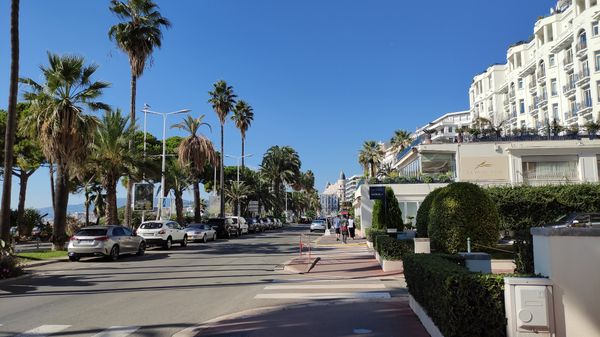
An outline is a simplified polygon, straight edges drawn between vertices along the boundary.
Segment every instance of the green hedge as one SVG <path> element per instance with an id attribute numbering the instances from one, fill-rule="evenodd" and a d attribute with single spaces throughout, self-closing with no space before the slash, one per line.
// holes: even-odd
<path id="1" fill-rule="evenodd" d="M 499 240 L 499 221 L 498 212 L 494 203 L 482 188 L 472 183 L 459 182 L 450 184 L 439 191 L 432 202 L 429 214 L 428 234 L 431 240 L 432 247 L 442 252 L 449 253 L 456 253 L 461 250 L 466 252 L 467 246 L 467 237 L 476 245 L 491 246 Z"/>
<path id="2" fill-rule="evenodd" d="M 516 272 L 523 274 L 529 274 L 534 273 L 532 236 L 529 228 L 544 225 L 542 224 L 552 222 L 559 216 L 577 211 L 588 212 L 600 212 L 600 184 L 570 184 L 572 185 L 538 186 L 496 187 L 485 189 L 496 205 L 500 216 L 500 224 L 503 229 L 514 231 L 516 259 Z"/>
<path id="3" fill-rule="evenodd" d="M 410 294 L 422 306 L 445 337 L 506 337 L 506 321 L 504 311 L 504 283 L 503 276 L 473 273 L 458 264 L 459 260 L 453 260 L 434 254 L 409 254 L 403 257 L 404 274 Z"/>
<path id="4" fill-rule="evenodd" d="M 416 217 L 416 226 L 417 230 L 416 237 L 420 238 L 424 238 L 428 237 L 429 212 L 430 212 L 431 205 L 434 199 L 437 195 L 437 194 L 443 189 L 439 188 L 432 191 L 428 194 L 420 205 Z"/>
<path id="5" fill-rule="evenodd" d="M 372 242 L 374 242 L 374 236 L 381 235 L 387 235 L 386 230 L 373 228 L 368 228 L 365 230 L 365 234 L 367 241 Z"/>
<path id="6" fill-rule="evenodd" d="M 401 241 L 393 238 L 387 235 L 379 235 L 375 237 L 375 242 L 374 246 L 381 257 L 387 260 L 402 260 L 405 255 L 414 252 L 414 245 L 412 245 L 412 241 Z"/>

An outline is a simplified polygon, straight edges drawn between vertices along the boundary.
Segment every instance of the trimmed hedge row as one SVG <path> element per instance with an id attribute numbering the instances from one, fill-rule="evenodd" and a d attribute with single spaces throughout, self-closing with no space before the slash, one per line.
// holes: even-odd
<path id="1" fill-rule="evenodd" d="M 386 230 L 373 228 L 368 228 L 365 230 L 365 234 L 367 241 L 372 242 L 374 242 L 374 237 L 378 235 L 387 235 L 387 234 Z"/>
<path id="2" fill-rule="evenodd" d="M 413 252 L 414 252 L 414 246 L 413 241 L 401 241 L 393 238 L 387 235 L 378 235 L 374 237 L 374 247 L 381 257 L 386 260 L 394 260 L 392 261 L 402 260 L 404 256 Z"/>
<path id="3" fill-rule="evenodd" d="M 451 259 L 434 254 L 409 254 L 403 257 L 404 274 L 410 294 L 419 302 L 445 337 L 463 337 L 467 336 L 488 337 L 506 337 L 506 321 L 504 311 L 504 283 L 503 276 L 472 273 L 463 267 L 459 265 L 460 259 Z"/>

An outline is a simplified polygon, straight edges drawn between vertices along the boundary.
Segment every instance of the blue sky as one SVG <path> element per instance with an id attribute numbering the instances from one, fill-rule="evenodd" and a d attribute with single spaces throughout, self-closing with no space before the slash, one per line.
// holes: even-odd
<path id="1" fill-rule="evenodd" d="M 255 154 L 246 160 L 249 166 L 258 166 L 264 152 L 272 145 L 290 145 L 300 153 L 303 170 L 310 169 L 315 172 L 317 188 L 322 189 L 327 181 L 335 181 L 342 169 L 349 175 L 362 172 L 356 160 L 358 151 L 365 140 L 387 140 L 396 128 L 412 130 L 446 112 L 468 109 L 468 88 L 474 75 L 493 63 L 505 61 L 507 45 L 531 36 L 536 17 L 547 14 L 554 1 L 507 0 L 502 2 L 474 0 L 451 1 L 343 0 L 301 0 L 291 1 L 269 0 L 157 0 L 163 15 L 172 21 L 172 28 L 164 33 L 163 47 L 154 54 L 152 65 L 138 81 L 138 108 L 147 102 L 155 111 L 171 111 L 183 108 L 191 108 L 194 116 L 205 114 L 214 131 L 204 130 L 214 142 L 218 142 L 218 120 L 207 102 L 209 91 L 216 80 L 224 79 L 234 86 L 236 93 L 255 108 L 255 120 L 247 135 L 246 153 Z M 108 40 L 107 31 L 118 20 L 108 11 L 108 1 L 55 0 L 51 1 L 21 0 L 21 43 L 20 76 L 40 79 L 39 65 L 46 64 L 46 51 L 80 55 L 100 65 L 95 78 L 113 83 L 102 98 L 105 102 L 128 111 L 129 91 L 129 66 L 126 56 Z M 10 58 L 9 29 L 10 1 L 1 1 L 0 7 L 0 80 L 0 108 L 7 107 Z M 41 170 L 30 179 L 27 203 L 28 207 L 43 207 L 51 205 L 47 170 Z M 240 137 L 232 122 L 228 122 L 225 131 L 225 153 L 239 155 L 241 151 Z M 149 131 L 160 136 L 161 120 L 149 117 Z M 18 184 L 15 179 L 12 205 L 16 206 Z M 71 196 L 70 203 L 82 202 L 81 196 Z M 168 130 L 169 136 L 178 134 L 177 130 Z M 235 160 L 231 159 L 226 164 L 235 165 Z"/>

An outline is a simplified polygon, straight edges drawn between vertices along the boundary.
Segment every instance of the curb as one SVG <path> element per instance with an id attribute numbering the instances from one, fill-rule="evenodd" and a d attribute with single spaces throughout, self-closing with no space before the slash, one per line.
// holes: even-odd
<path id="1" fill-rule="evenodd" d="M 30 263 L 26 263 L 21 266 L 25 268 L 26 268 L 43 266 L 56 263 L 63 262 L 68 262 L 69 260 L 65 258 L 60 258 L 62 259 L 53 259 L 38 261 L 34 261 Z"/>
<path id="2" fill-rule="evenodd" d="M 25 272 L 25 274 L 16 277 L 4 279 L 0 280 L 0 285 L 7 284 L 5 283 L 10 283 L 14 281 L 18 281 L 27 278 L 31 277 L 35 274 L 31 273 Z"/>

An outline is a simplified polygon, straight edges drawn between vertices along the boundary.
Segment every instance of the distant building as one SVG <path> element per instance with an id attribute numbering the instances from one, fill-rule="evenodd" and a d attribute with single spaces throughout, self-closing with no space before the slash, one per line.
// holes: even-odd
<path id="1" fill-rule="evenodd" d="M 354 201 L 355 193 L 359 186 L 364 183 L 364 177 L 357 175 L 347 178 L 344 172 L 342 171 L 337 182 L 335 184 L 327 183 L 327 184 L 324 190 L 320 195 L 321 209 L 321 215 L 325 216 L 337 214 L 339 211 L 343 203 L 351 203 Z"/>

